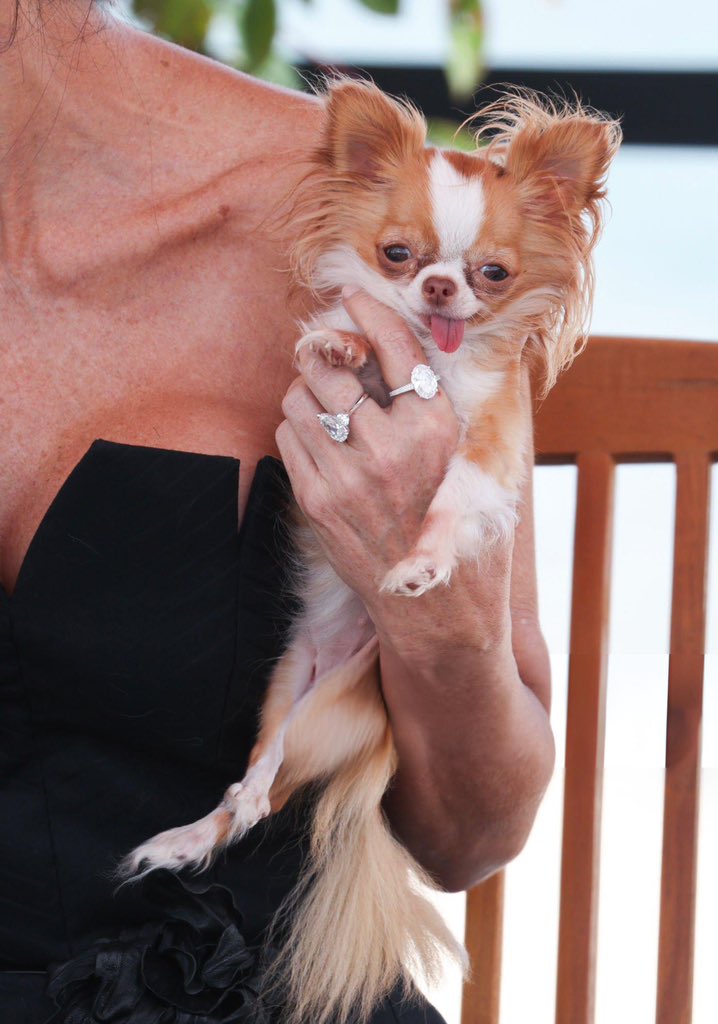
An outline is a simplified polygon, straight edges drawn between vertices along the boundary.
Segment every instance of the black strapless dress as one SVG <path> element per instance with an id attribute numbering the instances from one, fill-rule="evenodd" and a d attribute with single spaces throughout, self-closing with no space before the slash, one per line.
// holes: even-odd
<path id="1" fill-rule="evenodd" d="M 74 468 L 45 515 L 28 550 L 12 598 L 0 590 L 0 1022 L 10 1024 L 224 1024 L 281 1019 L 281 1008 L 265 1008 L 256 994 L 266 925 L 296 880 L 304 852 L 302 804 L 295 804 L 257 828 L 200 876 L 183 878 L 158 871 L 139 884 L 117 887 L 111 873 L 124 853 L 160 830 L 193 821 L 213 809 L 226 786 L 244 774 L 269 673 L 285 642 L 289 608 L 283 581 L 282 518 L 289 487 L 280 463 L 268 457 L 259 462 L 239 533 L 237 495 L 239 464 L 236 459 L 96 440 Z M 426 1003 L 395 998 L 378 1007 L 371 1024 L 441 1022 L 441 1016 Z"/>

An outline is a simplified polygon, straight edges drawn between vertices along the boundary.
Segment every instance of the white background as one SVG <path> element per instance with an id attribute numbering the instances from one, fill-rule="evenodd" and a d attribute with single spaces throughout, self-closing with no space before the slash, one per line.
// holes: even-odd
<path id="1" fill-rule="evenodd" d="M 509 67 L 589 68 L 718 70 L 718 5 L 705 0 L 609 0 L 484 0 L 487 58 L 490 65 Z M 354 0 L 280 0 L 282 12 L 282 37 L 287 53 L 332 61 L 442 65 L 448 46 L 447 13 L 448 0 L 403 0 L 398 18 L 384 18 L 366 11 Z"/>

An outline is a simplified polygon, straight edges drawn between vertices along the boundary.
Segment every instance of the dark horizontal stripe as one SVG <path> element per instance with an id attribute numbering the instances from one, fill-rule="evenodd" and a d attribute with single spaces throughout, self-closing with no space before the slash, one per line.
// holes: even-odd
<path id="1" fill-rule="evenodd" d="M 571 96 L 575 93 L 586 103 L 622 119 L 625 141 L 631 143 L 675 145 L 718 145 L 718 72 L 602 71 L 576 70 L 531 70 L 501 67 L 492 69 L 475 98 L 478 106 L 491 96 L 490 87 L 510 83 L 544 92 Z M 450 98 L 442 69 L 429 67 L 364 66 L 360 69 L 343 67 L 338 70 L 350 73 L 357 71 L 370 76 L 386 92 L 409 96 L 428 116 L 461 120 L 475 109 L 469 100 L 458 104 Z M 321 69 L 313 66 L 300 66 L 301 71 L 311 76 Z"/>

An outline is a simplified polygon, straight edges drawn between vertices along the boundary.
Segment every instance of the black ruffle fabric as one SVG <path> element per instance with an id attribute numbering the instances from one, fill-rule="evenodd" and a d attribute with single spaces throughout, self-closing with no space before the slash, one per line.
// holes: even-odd
<path id="1" fill-rule="evenodd" d="M 271 953 L 248 946 L 242 933 L 243 919 L 230 891 L 222 885 L 186 881 L 168 871 L 156 871 L 140 882 L 150 903 L 156 907 L 162 921 L 122 932 L 117 938 L 101 940 L 78 956 L 51 971 L 47 990 L 57 1009 L 46 1024 L 231 1024 L 270 1024 L 269 1011 L 260 995 L 262 974 Z"/>

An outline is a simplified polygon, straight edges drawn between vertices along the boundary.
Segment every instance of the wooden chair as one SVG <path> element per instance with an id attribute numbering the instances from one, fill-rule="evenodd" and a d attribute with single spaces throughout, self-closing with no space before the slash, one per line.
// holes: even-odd
<path id="1" fill-rule="evenodd" d="M 598 895 L 614 478 L 617 462 L 673 461 L 676 465 L 677 484 L 670 648 L 656 1024 L 691 1024 L 692 1007 L 701 726 L 704 654 L 710 470 L 718 455 L 718 344 L 609 338 L 595 338 L 536 412 L 537 464 L 573 463 L 578 467 L 566 748 L 556 1024 L 594 1024 Z M 468 893 L 466 939 L 475 972 L 463 995 L 462 1024 L 498 1024 L 504 879 L 501 873 Z"/>

